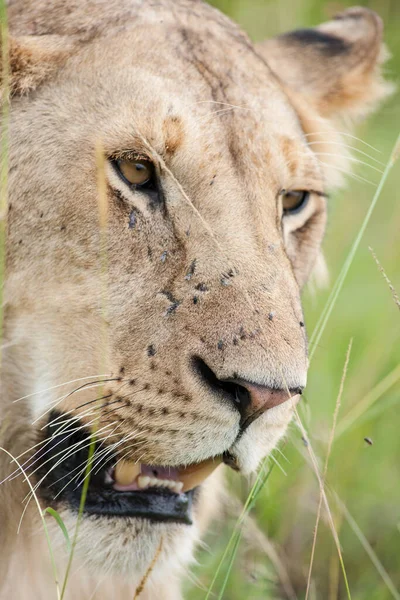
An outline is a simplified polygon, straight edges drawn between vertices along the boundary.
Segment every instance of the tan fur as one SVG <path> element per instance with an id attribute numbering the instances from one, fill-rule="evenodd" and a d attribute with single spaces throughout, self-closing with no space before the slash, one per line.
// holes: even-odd
<path id="1" fill-rule="evenodd" d="M 308 40 L 284 36 L 255 48 L 239 28 L 213 8 L 196 0 L 163 0 L 154 4 L 139 0 L 11 0 L 9 14 L 13 40 L 10 50 L 11 85 L 10 162 L 7 264 L 1 410 L 1 444 L 15 457 L 35 445 L 51 406 L 80 417 L 84 424 L 96 424 L 107 444 L 121 442 L 118 455 L 149 464 L 188 465 L 230 451 L 242 473 L 251 473 L 282 437 L 294 411 L 290 401 L 265 412 L 238 438 L 240 415 L 236 409 L 203 384 L 193 369 L 192 357 L 202 358 L 220 380 L 235 378 L 284 389 L 306 385 L 307 345 L 299 293 L 319 259 L 326 217 L 324 191 L 341 184 L 347 153 L 327 162 L 318 160 L 318 151 L 338 153 L 337 117 L 362 114 L 388 91 L 379 74 L 381 27 L 378 18 L 364 8 L 344 13 L 338 20 L 320 27 L 318 31 L 342 40 L 340 56 Z M 194 543 L 218 510 L 223 466 L 203 484 L 193 527 L 116 519 L 100 520 L 84 517 L 66 599 L 131 598 L 163 539 L 162 552 L 142 598 L 178 600 L 180 580 L 191 559 Z M 24 516 L 20 536 L 16 535 L 27 487 L 21 475 L 0 485 L 0 599 L 45 600 L 56 597 L 49 558 L 37 509 L 31 501 Z M 151 206 L 147 195 L 130 191 L 106 161 L 105 173 L 98 174 L 98 147 L 109 158 L 129 152 L 154 161 L 162 183 L 164 206 Z M 282 190 L 315 190 L 302 213 L 281 219 Z M 67 559 L 63 538 L 54 521 L 49 523 L 61 579 Z M 98 182 L 106 177 L 107 228 L 100 228 Z M 54 503 L 72 533 L 76 517 L 65 504 Z M 14 470 L 5 454 L 0 456 L 0 480 Z M 310 59 L 315 67 L 315 78 L 308 80 Z M 74 392 L 83 381 L 94 384 Z M 104 376 L 112 381 L 96 384 Z"/>

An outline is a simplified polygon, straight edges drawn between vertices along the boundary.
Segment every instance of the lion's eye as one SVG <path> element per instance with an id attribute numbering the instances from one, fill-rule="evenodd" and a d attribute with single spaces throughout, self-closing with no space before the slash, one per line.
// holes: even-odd
<path id="1" fill-rule="evenodd" d="M 128 185 L 143 188 L 149 188 L 153 187 L 154 181 L 154 166 L 150 161 L 139 159 L 128 160 L 126 159 L 117 159 L 114 164 L 119 173 Z"/>
<path id="2" fill-rule="evenodd" d="M 310 193 L 306 191 L 286 191 L 282 196 L 282 206 L 284 215 L 288 215 L 295 214 L 299 212 L 305 207 L 308 202 L 310 195 Z"/>

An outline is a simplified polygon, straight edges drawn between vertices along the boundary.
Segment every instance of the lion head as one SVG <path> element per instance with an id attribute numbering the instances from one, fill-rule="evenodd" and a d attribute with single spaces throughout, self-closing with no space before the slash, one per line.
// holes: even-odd
<path id="1" fill-rule="evenodd" d="M 85 565 L 71 578 L 83 599 L 84 578 L 122 575 L 127 586 L 135 586 L 157 552 L 158 560 L 151 579 L 155 591 L 166 572 L 171 579 L 189 559 L 194 540 L 215 511 L 223 462 L 243 474 L 251 473 L 283 436 L 307 380 L 307 340 L 299 291 L 319 261 L 326 218 L 327 191 L 340 184 L 347 156 L 338 157 L 339 119 L 362 115 L 389 91 L 378 72 L 382 59 L 380 19 L 368 9 L 350 9 L 318 28 L 294 31 L 256 46 L 221 13 L 197 0 L 125 1 L 17 0 L 9 5 L 11 33 L 10 51 L 9 195 L 2 403 L 2 445 L 20 463 L 36 492 L 39 505 L 55 507 L 70 530 L 75 526 L 85 481 L 89 481 L 75 557 Z M 2 456 L 0 512 L 8 527 L 0 527 L 9 555 L 36 560 L 37 597 L 48 597 L 47 554 L 37 552 L 43 538 L 34 503 L 29 504 L 23 523 L 29 535 L 17 540 L 16 531 L 28 486 Z M 0 562 L 10 575 L 2 577 L 4 599 L 16 585 L 8 558 Z M 171 583 L 151 596 L 178 598 L 177 588 Z M 13 596 L 33 598 L 28 577 L 27 591 Z"/>

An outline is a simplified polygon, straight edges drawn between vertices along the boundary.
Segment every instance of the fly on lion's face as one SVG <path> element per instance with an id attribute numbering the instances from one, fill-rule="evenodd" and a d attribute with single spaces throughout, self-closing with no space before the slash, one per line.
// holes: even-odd
<path id="1" fill-rule="evenodd" d="M 341 139 L 334 126 L 339 116 L 357 116 L 389 91 L 380 78 L 381 22 L 368 9 L 352 9 L 314 30 L 298 30 L 257 45 L 218 11 L 199 1 L 131 2 L 95 0 L 91 3 L 15 0 L 9 6 L 11 94 L 7 279 L 5 286 L 5 346 L 3 362 L 2 445 L 21 463 L 42 507 L 56 508 L 70 532 L 75 528 L 78 511 L 83 510 L 75 556 L 81 568 L 73 571 L 66 597 L 87 598 L 102 578 L 94 598 L 129 597 L 156 556 L 147 598 L 179 598 L 179 572 L 190 559 L 194 542 L 218 510 L 223 473 L 229 467 L 244 475 L 253 472 L 284 434 L 307 381 L 307 340 L 299 293 L 315 266 L 321 263 L 320 246 L 325 227 L 327 192 L 340 182 L 347 155 L 338 156 Z M 23 520 L 24 538 L 15 536 L 27 489 L 24 478 L 10 476 L 8 460 L 1 459 L 0 511 L 8 526 L 0 528 L 3 547 L 11 547 L 11 557 L 0 560 L 1 598 L 50 598 L 49 564 L 32 502 Z M 36 587 L 14 577 L 18 559 L 34 564 Z M 67 557 L 61 549 L 57 559 L 63 569 Z M 320 160 L 334 153 L 334 162 Z M 51 534 L 61 540 L 57 528 Z"/>

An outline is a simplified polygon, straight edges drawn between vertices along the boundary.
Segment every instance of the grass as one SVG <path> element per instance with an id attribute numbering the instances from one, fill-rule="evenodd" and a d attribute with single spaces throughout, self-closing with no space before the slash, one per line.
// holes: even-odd
<path id="1" fill-rule="evenodd" d="M 326 456 L 332 420 L 349 338 L 354 338 L 327 474 L 326 490 L 333 518 L 340 540 L 352 600 L 387 600 L 400 597 L 400 496 L 399 473 L 400 443 L 398 414 L 400 401 L 400 321 L 396 299 L 400 290 L 400 269 L 398 232 L 400 223 L 400 205 L 397 192 L 400 184 L 400 169 L 392 167 L 390 158 L 400 120 L 398 92 L 369 123 L 357 129 L 355 134 L 380 153 L 354 140 L 350 142 L 388 166 L 383 189 L 378 190 L 380 175 L 365 167 L 354 165 L 355 172 L 374 182 L 374 186 L 349 179 L 347 189 L 331 198 L 329 222 L 324 248 L 332 282 L 341 281 L 339 291 L 333 303 L 328 303 L 333 286 L 315 295 L 306 289 L 303 296 L 308 332 L 314 331 L 325 306 L 333 306 L 320 339 L 314 338 L 314 354 L 301 415 L 317 457 Z M 298 427 L 293 426 L 284 449 L 286 478 L 279 469 L 274 469 L 266 485 L 260 492 L 252 512 L 260 531 L 266 535 L 275 548 L 288 572 L 298 600 L 305 598 L 320 490 Z M 210 598 L 217 598 L 223 587 L 223 600 L 279 600 L 287 598 L 270 558 L 246 537 L 236 548 L 233 569 L 229 558 L 219 563 L 236 530 L 237 514 L 218 524 L 206 540 L 210 549 L 197 552 L 198 565 L 192 570 L 198 585 L 188 584 L 185 599 L 203 600 L 218 569 L 218 578 Z M 326 3 L 319 0 L 269 0 L 212 0 L 214 4 L 240 22 L 255 40 L 298 26 L 311 26 L 327 18 Z M 308 599 L 331 600 L 348 597 L 326 511 L 322 509 Z M 378 11 L 386 22 L 386 40 L 393 56 L 386 69 L 392 77 L 400 70 L 400 5 L 392 0 L 358 2 Z M 250 487 L 234 475 L 229 477 L 231 490 L 245 502 Z M 339 2 L 337 8 L 348 6 L 351 2 Z M 372 439 L 372 447 L 363 440 L 366 436 Z M 380 270 L 369 247 L 379 259 Z"/>

